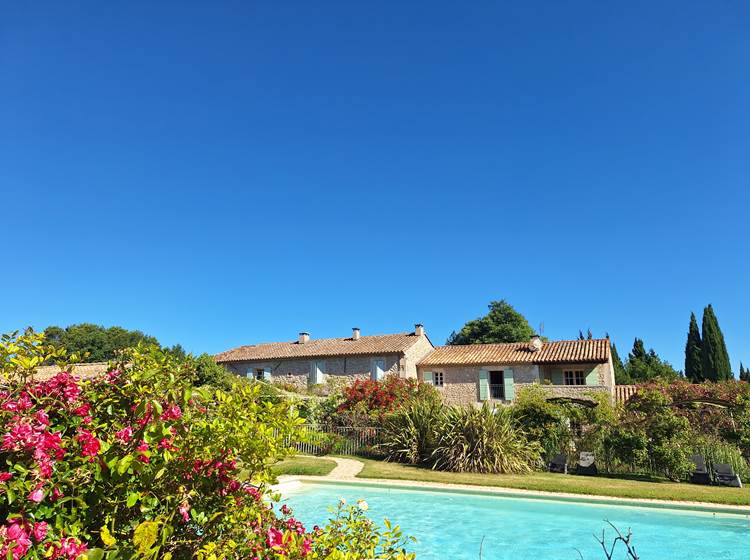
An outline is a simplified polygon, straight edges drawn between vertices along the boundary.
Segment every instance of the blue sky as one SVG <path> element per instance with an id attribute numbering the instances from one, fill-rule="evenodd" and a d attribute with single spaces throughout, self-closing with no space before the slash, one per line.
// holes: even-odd
<path id="1" fill-rule="evenodd" d="M 476 2 L 472 3 L 254 2 L 65 3 L 5 2 L 0 24 L 0 226 L 4 246 L 0 331 L 86 321 L 142 329 L 168 344 L 181 343 L 190 350 L 216 352 L 243 343 L 294 338 L 300 329 L 315 337 L 348 335 L 355 325 L 365 334 L 404 331 L 423 321 L 435 344 L 485 310 L 489 300 L 506 298 L 551 338 L 572 338 L 589 326 L 596 336 L 608 331 L 624 355 L 637 335 L 681 369 L 689 314 L 713 302 L 736 369 L 750 363 L 748 223 L 750 196 L 750 81 L 748 77 L 750 10 L 746 2 Z"/>

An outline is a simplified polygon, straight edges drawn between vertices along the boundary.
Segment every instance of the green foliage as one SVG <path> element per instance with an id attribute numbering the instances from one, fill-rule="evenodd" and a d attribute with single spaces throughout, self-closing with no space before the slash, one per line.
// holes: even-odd
<path id="1" fill-rule="evenodd" d="M 631 352 L 625 365 L 627 376 L 635 382 L 642 382 L 656 380 L 663 380 L 667 381 L 679 379 L 679 374 L 668 362 L 661 360 L 653 349 L 646 351 L 643 340 L 636 338 Z"/>
<path id="2" fill-rule="evenodd" d="M 573 436 L 570 426 L 570 419 L 563 407 L 548 401 L 548 394 L 542 386 L 534 385 L 518 392 L 514 405 L 510 408 L 512 417 L 519 428 L 523 429 L 529 440 L 539 442 L 542 449 L 543 458 L 548 461 L 558 453 L 567 451 L 571 447 L 573 440 Z"/>
<path id="3" fill-rule="evenodd" d="M 742 481 L 746 481 L 750 475 L 750 469 L 746 460 L 741 451 L 737 446 L 727 442 L 718 437 L 704 435 L 695 439 L 693 445 L 693 453 L 702 455 L 705 459 L 708 470 L 712 472 L 716 463 L 730 464 L 735 472 L 740 475 Z"/>
<path id="4" fill-rule="evenodd" d="M 729 357 L 723 335 L 712 307 L 710 304 L 704 309 L 702 325 L 702 370 L 704 378 L 709 380 L 716 381 L 729 380 L 733 378 Z"/>
<path id="5" fill-rule="evenodd" d="M 699 383 L 705 380 L 702 368 L 702 344 L 701 337 L 696 318 L 694 313 L 691 313 L 690 321 L 685 350 L 685 377 L 693 383 Z"/>
<path id="6" fill-rule="evenodd" d="M 324 558 L 330 560 L 412 560 L 417 556 L 413 553 L 406 553 L 405 548 L 409 542 L 414 542 L 414 538 L 405 538 L 399 526 L 393 526 L 388 519 L 384 520 L 385 530 L 381 529 L 364 515 L 369 506 L 365 500 L 359 500 L 356 505 L 347 507 L 343 498 L 336 509 L 332 510 L 333 516 L 326 527 L 319 532 L 315 541 L 312 558 Z"/>
<path id="7" fill-rule="evenodd" d="M 411 464 L 428 464 L 431 460 L 437 437 L 436 428 L 441 425 L 446 410 L 441 403 L 430 400 L 423 400 L 413 402 L 388 417 L 384 425 L 383 436 L 383 443 L 379 446 L 389 460 Z"/>
<path id="8" fill-rule="evenodd" d="M 217 363 L 211 355 L 204 353 L 192 359 L 192 356 L 183 354 L 186 358 L 191 359 L 194 365 L 195 377 L 194 384 L 197 386 L 207 385 L 227 391 L 242 379 L 228 371 L 224 366 Z"/>
<path id="9" fill-rule="evenodd" d="M 80 355 L 83 361 L 90 362 L 102 362 L 117 359 L 119 351 L 136 346 L 140 343 L 150 345 L 159 345 L 157 339 L 137 330 L 127 330 L 118 326 L 106 327 L 89 323 L 80 323 L 63 328 L 56 326 L 50 326 L 45 331 L 46 338 L 49 343 L 59 348 L 64 348 L 68 354 L 76 353 Z"/>
<path id="10" fill-rule="evenodd" d="M 407 558 L 399 549 L 400 532 L 379 530 L 357 514 L 320 531 L 309 532 L 286 511 L 280 516 L 268 506 L 268 484 L 276 479 L 269 466 L 292 451 L 285 442 L 294 440 L 301 422 L 290 403 L 263 398 L 261 383 L 235 383 L 228 392 L 208 385 L 194 389 L 195 361 L 143 345 L 129 350 L 101 377 L 83 382 L 64 370 L 41 383 L 34 381 L 34 368 L 47 362 L 66 363 L 65 351 L 45 344 L 42 336 L 29 332 L 22 335 L 5 335 L 0 343 L 0 373 L 7 390 L 0 392 L 0 419 L 6 432 L 0 452 L 0 486 L 6 498 L 0 507 L 0 535 L 20 535 L 0 542 L 1 556 L 35 559 L 55 557 L 64 546 L 69 560 L 88 555 L 89 559 L 150 558 L 212 560 L 255 557 L 297 560 L 304 558 Z M 339 541 L 367 527 L 368 539 Z"/>
<path id="11" fill-rule="evenodd" d="M 692 432 L 690 424 L 687 419 L 677 414 L 670 405 L 670 399 L 657 390 L 643 390 L 630 400 L 618 422 L 604 438 L 604 445 L 607 450 L 608 457 L 624 464 L 630 464 L 646 472 L 660 473 L 673 480 L 681 480 L 694 468 L 689 459 L 692 448 Z"/>
<path id="12" fill-rule="evenodd" d="M 623 364 L 618 352 L 615 344 L 611 342 L 611 355 L 613 363 L 615 378 L 615 383 L 619 385 L 628 384 L 632 384 L 633 380 L 628 373 Z"/>
<path id="13" fill-rule="evenodd" d="M 740 365 L 739 376 L 739 380 L 746 382 L 750 382 L 750 369 L 748 369 L 744 368 L 744 366 L 741 361 Z"/>
<path id="14" fill-rule="evenodd" d="M 481 408 L 469 407 L 448 407 L 437 429 L 436 445 L 433 455 L 435 469 L 457 472 L 502 473 L 530 473 L 540 462 L 541 446 L 536 442 L 529 441 L 513 420 L 509 411 L 504 408 L 492 409 L 485 403 Z"/>
<path id="15" fill-rule="evenodd" d="M 458 333 L 453 332 L 446 343 L 451 345 L 464 344 L 487 343 L 518 342 L 528 341 L 534 335 L 534 331 L 529 324 L 525 317 L 518 312 L 504 300 L 491 302 L 489 306 L 489 313 L 483 317 L 467 322 Z"/>

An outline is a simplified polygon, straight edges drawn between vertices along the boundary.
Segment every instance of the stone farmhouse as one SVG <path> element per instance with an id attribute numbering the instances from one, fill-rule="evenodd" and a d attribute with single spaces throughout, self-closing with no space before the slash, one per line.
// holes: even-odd
<path id="1" fill-rule="evenodd" d="M 478 344 L 434 347 L 421 324 L 416 324 L 413 332 L 394 334 L 363 336 L 358 328 L 353 328 L 351 336 L 343 338 L 311 339 L 308 333 L 302 331 L 296 341 L 245 345 L 216 355 L 216 361 L 238 375 L 274 383 L 292 384 L 302 387 L 335 381 L 350 382 L 356 379 L 381 379 L 388 375 L 417 379 L 434 385 L 442 395 L 446 404 L 506 403 L 514 401 L 517 390 L 534 383 L 542 384 L 554 396 L 587 399 L 592 392 L 602 392 L 614 396 L 615 387 L 614 374 L 609 339 L 558 341 L 546 341 L 534 336 L 529 342 L 494 344 Z"/>

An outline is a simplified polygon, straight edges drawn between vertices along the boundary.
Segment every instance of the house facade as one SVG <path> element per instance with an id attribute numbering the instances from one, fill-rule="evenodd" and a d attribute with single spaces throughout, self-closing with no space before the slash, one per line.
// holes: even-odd
<path id="1" fill-rule="evenodd" d="M 592 392 L 604 392 L 613 397 L 615 384 L 609 339 L 558 341 L 543 341 L 537 336 L 526 343 L 476 344 L 438 347 L 420 361 L 417 367 L 419 380 L 432 384 L 440 391 L 446 404 L 508 403 L 514 401 L 518 390 L 536 383 L 544 386 L 552 396 L 587 399 Z"/>
<path id="2" fill-rule="evenodd" d="M 300 387 L 325 383 L 329 381 L 351 382 L 357 379 L 381 379 L 387 375 L 396 375 L 403 378 L 417 378 L 417 363 L 435 349 L 421 324 L 416 324 L 413 332 L 393 334 L 362 336 L 359 328 L 353 328 L 351 337 L 339 338 L 312 339 L 308 333 L 300 333 L 297 341 L 271 343 L 242 346 L 216 355 L 215 360 L 236 374 L 275 383 L 291 384 Z"/>

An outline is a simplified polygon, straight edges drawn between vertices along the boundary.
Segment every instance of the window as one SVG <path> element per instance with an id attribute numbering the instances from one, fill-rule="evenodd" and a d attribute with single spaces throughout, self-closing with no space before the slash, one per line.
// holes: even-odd
<path id="1" fill-rule="evenodd" d="M 262 368 L 258 368 L 254 370 L 254 378 L 257 380 L 263 380 L 264 378 L 264 369 Z"/>
<path id="2" fill-rule="evenodd" d="M 504 371 L 502 370 L 489 371 L 489 383 L 490 395 L 492 399 L 501 400 L 505 400 L 505 392 Z"/>
<path id="3" fill-rule="evenodd" d="M 442 387 L 444 384 L 444 375 L 442 371 L 435 371 L 437 372 L 433 372 L 433 382 L 434 386 L 438 387 Z"/>
<path id="4" fill-rule="evenodd" d="M 564 385 L 586 385 L 586 380 L 583 371 L 579 370 L 565 370 L 564 373 Z"/>
<path id="5" fill-rule="evenodd" d="M 377 381 L 383 379 L 385 371 L 385 359 L 376 358 L 371 360 L 371 379 Z"/>

